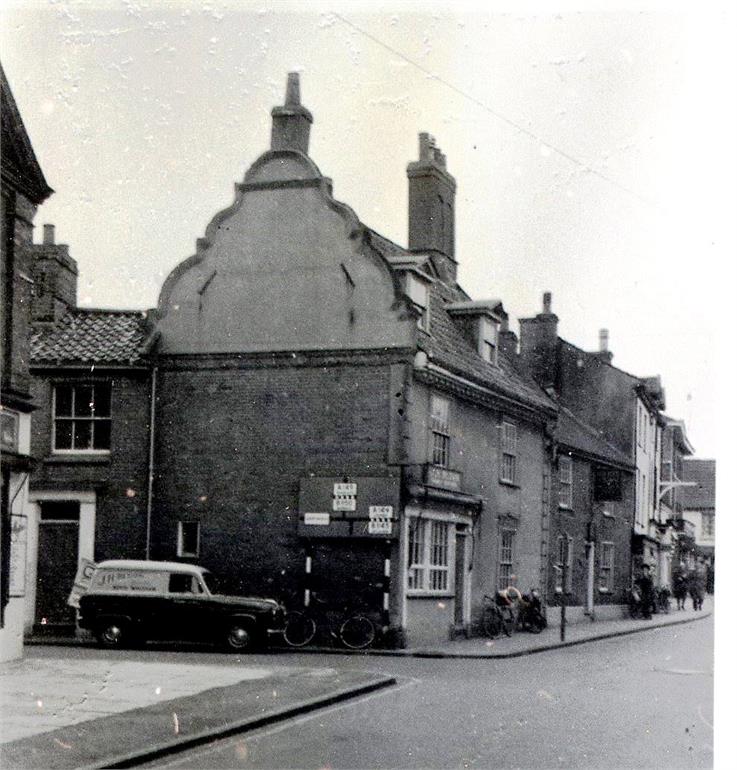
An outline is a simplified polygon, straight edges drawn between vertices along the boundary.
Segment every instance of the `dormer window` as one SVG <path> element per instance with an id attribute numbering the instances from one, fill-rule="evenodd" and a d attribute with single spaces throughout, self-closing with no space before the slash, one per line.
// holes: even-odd
<path id="1" fill-rule="evenodd" d="M 483 359 L 493 364 L 497 364 L 498 326 L 497 322 L 486 316 L 479 316 L 479 332 L 478 336 L 479 348 L 479 353 Z"/>
<path id="2" fill-rule="evenodd" d="M 408 273 L 406 277 L 406 292 L 413 304 L 420 314 L 417 323 L 419 328 L 425 331 L 429 331 L 429 288 L 427 283 L 412 273 Z"/>

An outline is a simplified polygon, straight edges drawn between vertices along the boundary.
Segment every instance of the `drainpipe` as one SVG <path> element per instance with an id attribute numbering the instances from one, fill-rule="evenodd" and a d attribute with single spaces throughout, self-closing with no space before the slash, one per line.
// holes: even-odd
<path id="1" fill-rule="evenodd" d="M 152 370 L 151 385 L 150 418 L 149 445 L 148 479 L 147 494 L 146 531 L 146 541 L 145 556 L 146 560 L 150 560 L 151 540 L 152 503 L 154 472 L 155 419 L 156 407 L 156 391 L 158 367 L 154 366 Z"/>

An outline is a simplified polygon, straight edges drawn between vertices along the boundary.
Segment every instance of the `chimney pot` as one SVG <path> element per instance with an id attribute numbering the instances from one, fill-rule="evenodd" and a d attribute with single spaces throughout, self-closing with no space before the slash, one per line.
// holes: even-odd
<path id="1" fill-rule="evenodd" d="M 552 296 L 551 292 L 545 292 L 543 295 L 543 314 L 550 314 L 552 306 Z"/>
<path id="2" fill-rule="evenodd" d="M 55 245 L 55 226 L 52 224 L 43 224 L 43 245 Z"/>
<path id="3" fill-rule="evenodd" d="M 295 72 L 290 72 L 288 75 L 285 102 L 285 106 L 297 106 L 301 104 L 300 93 L 300 88 L 299 73 Z"/>
<path id="4" fill-rule="evenodd" d="M 608 352 L 608 340 L 609 334 L 607 329 L 600 329 L 599 334 L 599 351 L 603 353 Z"/>

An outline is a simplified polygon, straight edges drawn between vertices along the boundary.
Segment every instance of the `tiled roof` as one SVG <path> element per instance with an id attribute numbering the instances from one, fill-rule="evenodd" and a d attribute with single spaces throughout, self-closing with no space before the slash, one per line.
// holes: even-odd
<path id="1" fill-rule="evenodd" d="M 500 351 L 498 355 L 498 366 L 485 361 L 462 333 L 445 308 L 447 304 L 469 301 L 468 295 L 458 286 L 451 288 L 437 280 L 431 288 L 430 305 L 430 336 L 421 335 L 419 347 L 425 351 L 432 362 L 454 373 L 530 406 L 555 411 L 555 405 L 538 385 L 518 372 Z M 407 250 L 370 230 L 371 243 L 389 259 L 408 254 Z"/>
<path id="2" fill-rule="evenodd" d="M 715 508 L 715 460 L 709 459 L 683 458 L 683 481 L 697 481 L 698 487 L 683 487 L 683 508 L 695 510 Z"/>
<path id="3" fill-rule="evenodd" d="M 623 452 L 605 440 L 599 431 L 586 423 L 564 407 L 560 405 L 559 410 L 556 432 L 558 442 L 573 450 L 577 449 L 606 462 L 610 462 L 620 466 L 633 467 L 632 460 Z"/>
<path id="4" fill-rule="evenodd" d="M 55 324 L 35 324 L 31 339 L 31 365 L 72 363 L 117 364 L 132 364 L 140 362 L 147 334 L 144 313 L 139 311 L 126 311 L 76 309 L 67 311 Z"/>

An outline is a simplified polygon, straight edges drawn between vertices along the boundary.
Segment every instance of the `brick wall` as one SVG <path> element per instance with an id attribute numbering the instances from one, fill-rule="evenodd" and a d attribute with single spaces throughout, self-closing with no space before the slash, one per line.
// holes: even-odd
<path id="1" fill-rule="evenodd" d="M 184 368 L 173 359 L 161 363 L 157 404 L 156 471 L 153 532 L 155 558 L 175 559 L 177 520 L 200 521 L 200 563 L 223 576 L 229 591 L 264 593 L 286 598 L 301 588 L 304 572 L 304 543 L 297 538 L 299 479 L 306 476 L 389 476 L 387 461 L 392 380 L 389 362 L 364 363 L 354 354 L 352 363 L 310 362 L 302 355 L 297 363 L 238 365 L 236 358 L 201 368 Z M 335 583 L 352 585 L 363 569 L 367 581 L 381 578 L 383 564 L 378 544 L 332 541 L 315 558 L 315 573 L 325 580 L 330 565 Z"/>
<path id="2" fill-rule="evenodd" d="M 33 395 L 38 408 L 33 417 L 32 453 L 40 461 L 31 478 L 32 491 L 95 491 L 97 496 L 95 544 L 95 559 L 100 560 L 114 558 L 143 558 L 145 554 L 148 464 L 150 381 L 148 372 L 114 373 L 96 369 L 95 378 L 111 381 L 112 387 L 112 416 L 111 451 L 109 456 L 69 455 L 54 455 L 52 448 L 52 391 L 54 382 L 89 382 L 68 370 L 41 375 L 37 369 L 33 379 Z"/>

